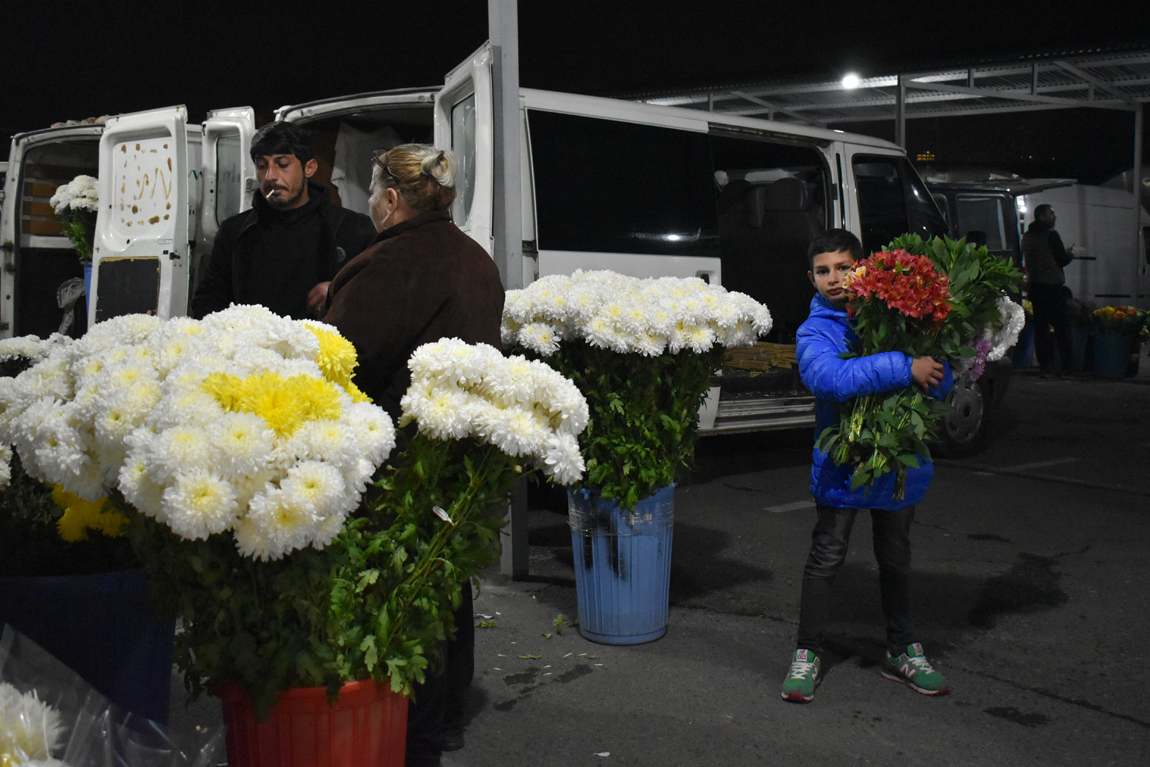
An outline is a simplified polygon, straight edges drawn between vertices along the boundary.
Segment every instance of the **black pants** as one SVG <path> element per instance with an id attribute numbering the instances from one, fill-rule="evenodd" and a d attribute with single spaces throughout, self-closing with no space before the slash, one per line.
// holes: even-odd
<path id="1" fill-rule="evenodd" d="M 440 736 L 445 729 L 462 726 L 467 693 L 474 676 L 474 654 L 475 634 L 472 587 L 469 582 L 462 585 L 460 604 L 454 614 L 456 637 L 444 644 L 445 665 L 440 674 L 428 673 L 423 684 L 415 685 L 414 696 L 408 710 L 405 767 L 434 767 L 439 764 L 442 752 Z"/>
<path id="2" fill-rule="evenodd" d="M 820 504 L 816 507 L 818 518 L 812 534 L 812 543 L 803 577 L 797 649 L 809 649 L 817 655 L 822 653 L 825 630 L 828 620 L 833 581 L 847 554 L 850 536 L 858 509 L 829 507 Z M 911 506 L 898 511 L 871 509 L 874 553 L 879 566 L 881 601 L 886 623 L 888 649 L 895 655 L 905 652 L 907 646 L 915 641 L 909 606 L 908 582 L 911 563 L 910 530 L 916 507 Z"/>
<path id="3" fill-rule="evenodd" d="M 1070 335 L 1066 288 L 1062 285 L 1031 283 L 1028 290 L 1028 295 L 1033 305 L 1035 328 L 1035 350 L 1041 372 L 1059 374 L 1073 372 L 1073 356 Z M 1057 365 L 1055 353 L 1055 342 L 1057 346 Z M 1050 336 L 1053 328 L 1053 342 Z"/>

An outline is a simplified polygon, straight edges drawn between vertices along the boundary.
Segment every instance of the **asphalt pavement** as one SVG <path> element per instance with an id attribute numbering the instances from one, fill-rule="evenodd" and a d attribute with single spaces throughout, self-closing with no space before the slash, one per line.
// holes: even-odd
<path id="1" fill-rule="evenodd" d="M 666 637 L 640 646 L 608 646 L 587 641 L 579 633 L 570 535 L 560 497 L 539 495 L 530 516 L 531 576 L 509 582 L 492 569 L 476 599 L 476 677 L 470 694 L 465 749 L 444 755 L 446 767 L 625 765 L 1150 765 L 1150 693 L 1147 689 L 1147 637 L 1150 619 L 1150 363 L 1143 349 L 1139 377 L 1119 381 L 1039 378 L 1033 371 L 1018 371 L 993 422 L 994 441 L 973 459 L 939 461 L 934 484 L 918 510 L 914 530 L 914 614 L 919 639 L 952 686 L 949 694 L 931 699 L 878 675 L 884 633 L 868 524 L 860 517 L 847 561 L 837 581 L 823 682 L 811 704 L 785 703 L 779 695 L 797 628 L 799 586 L 814 514 L 808 486 L 811 434 L 791 432 L 708 438 L 700 443 L 696 473 L 676 490 L 670 615 Z M 187 708 L 175 684 L 173 727 L 218 722 L 218 704 L 207 698 Z"/>

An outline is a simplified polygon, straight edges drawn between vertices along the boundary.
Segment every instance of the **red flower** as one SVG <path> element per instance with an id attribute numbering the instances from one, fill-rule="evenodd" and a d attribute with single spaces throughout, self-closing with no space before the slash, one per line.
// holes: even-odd
<path id="1" fill-rule="evenodd" d="M 910 254 L 903 250 L 877 252 L 859 263 L 853 273 L 847 278 L 845 287 L 851 298 L 851 310 L 858 303 L 876 299 L 905 315 L 914 318 L 928 318 L 937 324 L 947 316 L 951 308 L 948 292 L 948 278 L 938 272 L 928 258 Z M 848 311 L 848 316 L 854 316 L 854 312 Z"/>

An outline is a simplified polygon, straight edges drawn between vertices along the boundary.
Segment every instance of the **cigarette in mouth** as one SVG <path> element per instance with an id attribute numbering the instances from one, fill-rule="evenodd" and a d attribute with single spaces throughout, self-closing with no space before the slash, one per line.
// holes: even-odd
<path id="1" fill-rule="evenodd" d="M 266 193 L 266 198 L 269 199 L 273 196 L 278 192 L 278 189 L 273 189 Z"/>

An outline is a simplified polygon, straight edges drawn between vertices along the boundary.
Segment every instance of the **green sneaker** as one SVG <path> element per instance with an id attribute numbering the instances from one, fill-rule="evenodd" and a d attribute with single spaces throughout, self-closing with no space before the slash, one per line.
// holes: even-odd
<path id="1" fill-rule="evenodd" d="M 925 656 L 921 644 L 917 642 L 908 646 L 906 652 L 896 657 L 888 655 L 883 663 L 881 673 L 884 678 L 904 683 L 917 692 L 926 695 L 939 695 L 949 692 L 949 686 L 944 676 L 933 668 Z"/>
<path id="2" fill-rule="evenodd" d="M 815 689 L 821 681 L 819 676 L 820 658 L 806 649 L 799 649 L 794 653 L 788 674 L 782 686 L 781 696 L 785 701 L 804 703 L 813 700 Z"/>

